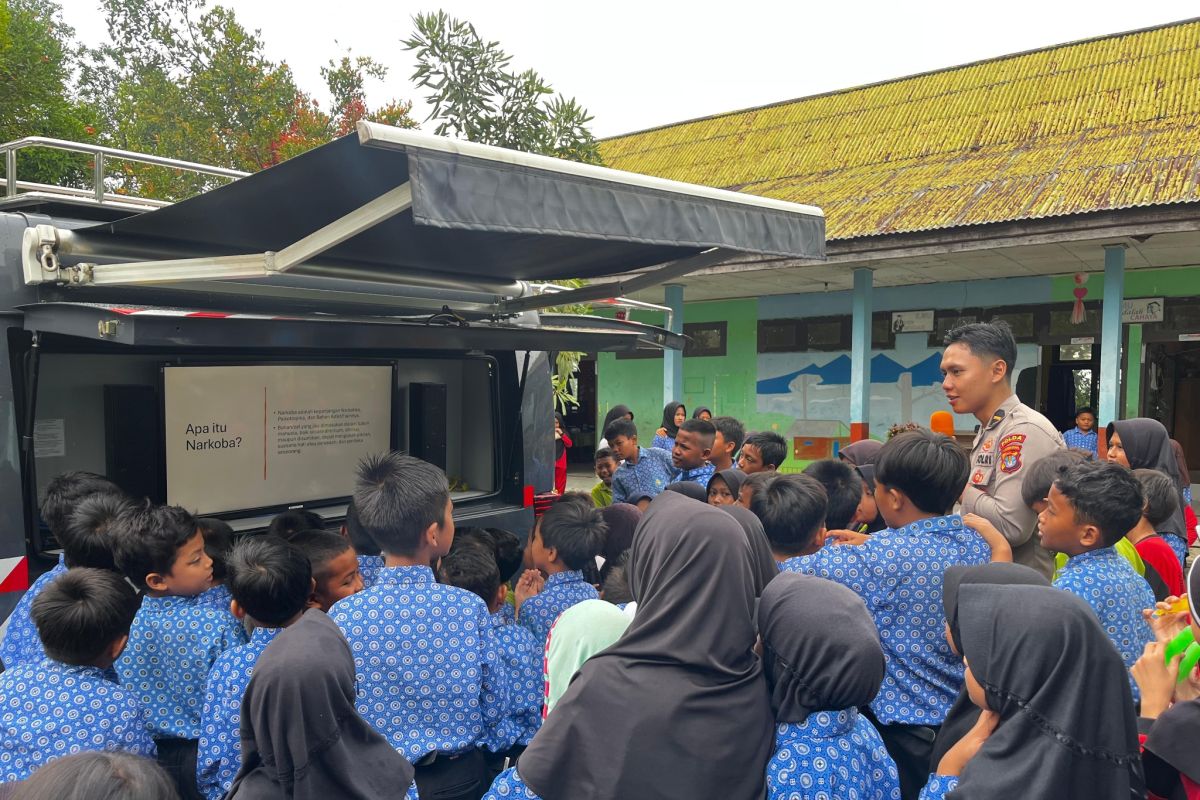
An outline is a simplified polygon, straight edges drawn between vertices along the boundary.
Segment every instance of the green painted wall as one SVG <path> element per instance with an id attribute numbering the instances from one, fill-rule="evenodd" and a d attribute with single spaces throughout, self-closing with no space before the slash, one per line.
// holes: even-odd
<path id="1" fill-rule="evenodd" d="M 1168 269 L 1128 269 L 1125 274 L 1124 293 L 1125 298 L 1154 297 L 1183 297 L 1194 296 L 1200 293 L 1200 267 L 1184 267 Z M 1075 286 L 1072 275 L 1053 277 L 1051 302 L 1073 302 Z M 1084 299 L 1085 303 L 1103 299 L 1103 272 L 1088 273 L 1088 281 L 1083 286 L 1089 291 Z"/>

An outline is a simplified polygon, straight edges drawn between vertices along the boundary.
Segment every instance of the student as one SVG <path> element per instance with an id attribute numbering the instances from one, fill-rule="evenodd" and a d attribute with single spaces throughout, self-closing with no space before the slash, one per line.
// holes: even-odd
<path id="1" fill-rule="evenodd" d="M 874 465 L 883 442 L 871 439 L 864 439 L 839 449 L 838 457 L 856 469 L 862 479 L 863 489 L 862 498 L 855 513 L 852 524 L 854 528 L 864 533 L 874 533 L 887 527 L 874 501 Z"/>
<path id="2" fill-rule="evenodd" d="M 232 527 L 225 521 L 213 518 L 197 518 L 197 523 L 203 535 L 205 546 L 205 551 L 211 560 L 213 569 L 212 588 L 201 595 L 201 601 L 219 610 L 229 609 L 232 597 L 226 584 L 226 559 L 233 546 L 234 533 Z"/>
<path id="3" fill-rule="evenodd" d="M 556 492 L 560 495 L 565 494 L 566 490 L 567 468 L 567 462 L 568 450 L 574 445 L 566 430 L 561 414 L 555 411 L 554 418 L 555 452 L 554 483 Z"/>
<path id="4" fill-rule="evenodd" d="M 66 561 L 69 533 L 67 529 L 69 520 L 79 503 L 90 495 L 99 494 L 121 495 L 120 489 L 108 479 L 94 473 L 79 471 L 72 471 L 57 476 L 51 480 L 40 508 L 41 517 L 52 535 L 64 549 L 55 566 L 37 578 L 21 598 L 9 616 L 3 640 L 0 644 L 0 663 L 9 668 L 24 663 L 37 663 L 42 659 L 43 652 L 30 612 L 33 601 L 46 586 L 69 568 Z"/>
<path id="5" fill-rule="evenodd" d="M 115 522 L 131 505 L 129 498 L 121 493 L 104 492 L 90 495 L 80 500 L 66 521 L 64 535 L 60 543 L 63 549 L 63 560 L 69 570 L 80 566 L 117 572 L 114 553 L 113 528 Z"/>
<path id="6" fill-rule="evenodd" d="M 824 525 L 827 530 L 844 530 L 850 527 L 862 503 L 863 483 L 860 475 L 851 466 L 840 460 L 826 459 L 813 462 L 802 473 L 817 480 L 825 488 L 828 499 L 828 506 Z"/>
<path id="7" fill-rule="evenodd" d="M 1123 666 L 1087 605 L 1077 598 L 1049 587 L 975 584 L 962 587 L 958 603 L 966 682 L 972 701 L 982 710 L 975 728 L 948 750 L 920 796 L 924 800 L 940 800 L 947 797 L 992 798 L 1087 798 L 1091 800 L 1127 800 L 1144 795 L 1133 704 Z"/>
<path id="8" fill-rule="evenodd" d="M 311 511 L 300 509 L 295 509 L 281 512 L 273 518 L 266 532 L 285 540 L 290 536 L 301 531 L 312 530 L 325 530 L 325 521 L 321 516 Z"/>
<path id="9" fill-rule="evenodd" d="M 508 694 L 503 663 L 492 636 L 492 626 L 487 604 L 469 591 L 436 583 L 430 564 L 450 552 L 455 531 L 448 481 L 443 471 L 419 459 L 394 452 L 365 460 L 359 467 L 354 493 L 355 506 L 364 529 L 382 548 L 386 564 L 373 587 L 338 602 L 329 614 L 348 640 L 357 671 L 358 709 L 366 721 L 416 766 L 416 782 L 422 797 L 477 798 L 486 782 L 486 766 L 475 744 L 487 727 L 498 725 L 507 710 Z M 457 666 L 452 671 L 440 666 L 450 661 Z"/>
<path id="10" fill-rule="evenodd" d="M 667 486 L 664 491 L 677 493 L 696 501 L 707 504 L 708 497 L 706 489 L 700 483 L 689 481 L 678 481 Z"/>
<path id="11" fill-rule="evenodd" d="M 767 486 L 781 473 L 770 471 L 748 474 L 744 480 L 740 489 L 737 504 L 743 508 L 750 509 L 753 495 Z"/>
<path id="12" fill-rule="evenodd" d="M 359 569 L 357 554 L 347 538 L 334 533 L 318 530 L 302 531 L 288 537 L 286 541 L 304 555 L 311 565 L 311 575 L 314 586 L 308 602 L 308 607 L 318 608 L 327 613 L 339 601 L 363 590 L 364 584 Z"/>
<path id="13" fill-rule="evenodd" d="M 110 752 L 85 752 L 61 758 L 40 769 L 29 779 L 14 787 L 10 800 L 144 800 L 178 800 L 178 795 L 168 775 L 155 761 L 132 753 L 114 751 Z"/>
<path id="14" fill-rule="evenodd" d="M 1068 448 L 1074 448 L 1092 453 L 1090 458 L 1096 458 L 1098 454 L 1098 435 L 1095 429 L 1096 420 L 1094 411 L 1088 406 L 1077 410 L 1075 418 L 1075 427 L 1062 433 L 1064 442 Z"/>
<path id="15" fill-rule="evenodd" d="M 180 507 L 155 505 L 147 501 L 126 511 L 114 524 L 116 562 L 129 580 L 145 592 L 132 626 L 129 643 L 115 666 L 123 686 L 136 695 L 147 713 L 149 727 L 157 745 L 159 762 L 174 780 L 183 800 L 201 797 L 195 786 L 197 750 L 205 685 L 211 667 L 222 653 L 247 641 L 245 630 L 226 608 L 223 612 L 201 602 L 200 596 L 211 587 L 212 567 L 204 548 L 204 538 L 193 516 Z"/>
<path id="16" fill-rule="evenodd" d="M 22 781 L 51 760 L 79 752 L 123 750 L 154 757 L 155 747 L 146 729 L 146 720 L 134 694 L 107 680 L 104 674 L 124 648 L 137 607 L 136 594 L 116 572 L 82 567 L 65 572 L 45 587 L 33 604 L 32 615 L 45 649 L 45 656 L 39 663 L 27 663 L 7 668 L 0 678 L 0 784 Z"/>
<path id="17" fill-rule="evenodd" d="M 588 659 L 617 642 L 632 622 L 632 617 L 616 607 L 613 603 L 597 599 L 584 601 L 566 610 L 556 621 L 549 632 L 545 648 L 545 690 L 543 715 L 547 717 L 566 691 L 574 677 Z"/>
<path id="18" fill-rule="evenodd" d="M 1140 522 L 1124 537 L 1133 544 L 1145 565 L 1152 568 L 1161 579 L 1163 590 L 1155 592 L 1155 600 L 1163 600 L 1168 596 L 1180 596 L 1186 592 L 1184 576 L 1176 555 L 1156 529 L 1168 522 L 1177 510 L 1178 500 L 1177 486 L 1170 477 L 1156 470 L 1136 469 L 1132 473 L 1141 485 L 1145 499 L 1145 506 Z"/>
<path id="19" fill-rule="evenodd" d="M 868 708 L 900 772 L 902 797 L 915 798 L 927 776 L 930 749 L 937 731 L 962 687 L 963 666 L 945 641 L 942 602 L 942 575 L 949 566 L 988 563 L 992 553 L 980 534 L 965 526 L 961 517 L 950 513 L 968 478 L 968 458 L 951 438 L 922 429 L 901 434 L 884 444 L 876 464 L 875 499 L 889 527 L 855 546 L 828 543 L 814 554 L 798 559 L 791 569 L 827 578 L 851 588 L 863 598 L 878 627 L 887 665 L 882 690 Z"/>
<path id="20" fill-rule="evenodd" d="M 301 551 L 276 536 L 264 535 L 242 540 L 228 555 L 229 581 L 233 615 L 253 626 L 250 642 L 223 653 L 213 665 L 206 686 L 197 759 L 197 787 L 210 800 L 221 800 L 228 791 L 241 766 L 239 731 L 242 700 L 258 660 L 267 647 L 283 629 L 296 622 L 308 607 L 314 584 L 309 561 Z"/>
<path id="21" fill-rule="evenodd" d="M 310 608 L 293 624 L 280 633 L 260 657 L 246 691 L 241 720 L 242 766 L 228 795 L 228 800 L 274 800 L 278 798 L 393 798 L 409 787 L 407 798 L 413 799 L 414 766 L 356 711 L 355 664 L 347 643 L 334 623 L 321 611 Z"/>
<path id="22" fill-rule="evenodd" d="M 704 489 L 714 472 L 714 466 L 708 460 L 711 455 L 716 432 L 712 422 L 688 419 L 683 422 L 676 433 L 672 454 L 672 463 L 676 470 L 671 482 L 689 481 L 698 483 Z"/>
<path id="23" fill-rule="evenodd" d="M 654 501 L 632 546 L 629 577 L 639 604 L 634 619 L 620 640 L 585 663 L 515 768 L 499 775 L 486 800 L 522 796 L 611 800 L 635 798 L 720 798 L 724 800 L 760 800 L 765 794 L 765 768 L 772 752 L 773 719 L 761 664 L 752 651 L 756 640 L 753 618 L 755 602 L 748 553 L 737 525 L 726 512 L 666 493 Z"/>
<path id="24" fill-rule="evenodd" d="M 610 409 L 598 431 L 602 437 L 597 445 L 597 449 L 612 448 L 606 437 L 606 432 L 610 424 L 619 419 L 624 419 L 630 421 L 634 421 L 634 413 L 627 405 L 619 404 Z"/>
<path id="25" fill-rule="evenodd" d="M 1182 508 L 1186 505 L 1183 495 L 1184 477 L 1180 475 L 1178 461 L 1170 444 L 1170 439 L 1164 426 L 1156 420 L 1147 418 L 1137 418 L 1110 423 L 1107 429 L 1107 460 L 1130 469 L 1153 469 L 1168 475 L 1177 485 L 1180 497 L 1177 509 L 1168 521 L 1164 523 L 1160 532 L 1179 558 L 1181 569 L 1186 568 L 1186 559 L 1188 551 L 1186 524 Z"/>
<path id="26" fill-rule="evenodd" d="M 734 468 L 736 455 L 741 448 L 745 438 L 745 429 L 741 422 L 729 416 L 712 417 L 711 422 L 716 430 L 710 460 L 717 472 Z M 696 419 L 705 419 L 700 416 Z"/>
<path id="27" fill-rule="evenodd" d="M 898 771 L 875 727 L 857 711 L 875 698 L 884 677 L 884 658 L 875 624 L 860 598 L 843 586 L 823 579 L 793 574 L 780 575 L 763 593 L 756 616 L 763 645 L 763 661 L 776 723 L 774 754 L 767 767 L 768 800 L 810 800 L 847 797 L 900 800 Z"/>
<path id="28" fill-rule="evenodd" d="M 487 727 L 479 740 L 493 777 L 504 768 L 506 759 L 515 762 L 541 726 L 544 683 L 542 668 L 542 650 L 530 631 L 502 613 L 506 600 L 506 587 L 502 582 L 494 547 L 481 540 L 460 542 L 456 536 L 455 547 L 439 563 L 438 578 L 441 583 L 467 590 L 480 597 L 487 605 L 491 618 L 493 640 L 503 660 L 509 692 L 509 703 L 505 714 L 498 724 Z"/>
<path id="29" fill-rule="evenodd" d="M 624 610 L 635 601 L 629 588 L 627 575 L 628 553 L 622 555 L 604 575 L 599 598 Z"/>
<path id="30" fill-rule="evenodd" d="M 586 580 L 581 570 L 601 552 L 607 532 L 603 517 L 595 508 L 581 502 L 560 501 L 552 506 L 537 520 L 526 547 L 533 569 L 547 576 L 544 587 L 534 596 L 524 597 L 518 591 L 517 620 L 533 633 L 539 647 L 544 646 L 547 634 L 555 619 L 568 608 L 587 599 L 599 599 L 595 587 Z"/>
<path id="31" fill-rule="evenodd" d="M 657 430 L 651 446 L 669 452 L 673 450 L 679 427 L 688 419 L 685 406 L 681 403 L 671 402 L 664 407 L 661 427 Z"/>
<path id="32" fill-rule="evenodd" d="M 612 451 L 608 448 L 601 448 L 595 452 L 594 463 L 595 473 L 599 481 L 591 490 L 591 496 L 595 507 L 600 508 L 612 505 L 613 501 L 612 485 L 613 475 L 618 466 Z"/>
<path id="33" fill-rule="evenodd" d="M 1044 547 L 1053 552 L 1066 554 L 1069 559 L 1053 586 L 1078 596 L 1091 606 L 1105 631 L 1121 655 L 1128 670 L 1154 636 L 1141 615 L 1142 609 L 1154 607 L 1154 596 L 1148 584 L 1111 547 L 1140 521 L 1145 500 L 1140 485 L 1130 472 L 1113 463 L 1084 461 L 1062 472 L 1051 487 L 1045 508 L 1039 516 L 1039 533 Z"/>
<path id="34" fill-rule="evenodd" d="M 634 495 L 656 496 L 671 482 L 675 472 L 671 453 L 658 448 L 639 447 L 637 428 L 631 420 L 618 419 L 608 426 L 605 435 L 615 453 L 620 456 L 623 462 L 613 474 L 612 493 L 614 503 L 635 502 Z"/>
<path id="35" fill-rule="evenodd" d="M 823 534 L 828 505 L 828 498 L 824 487 L 815 479 L 807 475 L 788 475 L 776 474 L 769 480 L 760 480 L 762 488 L 756 488 L 750 498 L 749 509 L 761 522 L 775 558 L 780 564 L 781 571 L 800 571 L 806 562 L 801 557 L 817 552 L 823 544 Z"/>
<path id="36" fill-rule="evenodd" d="M 1170 445 L 1176 458 L 1178 471 L 1180 476 L 1182 500 L 1183 504 L 1182 510 L 1185 518 L 1185 537 L 1190 548 L 1195 543 L 1200 525 L 1196 515 L 1192 508 L 1191 474 L 1182 445 L 1175 439 L 1170 439 Z"/>
<path id="37" fill-rule="evenodd" d="M 714 419 L 714 418 L 710 408 L 704 406 L 700 406 L 694 410 L 691 416 L 694 419 L 710 421 Z"/>
<path id="38" fill-rule="evenodd" d="M 644 514 L 634 505 L 623 503 L 599 509 L 607 529 L 600 555 L 604 562 L 600 569 L 600 574 L 602 582 L 609 572 L 631 547 L 634 534 Z"/>
<path id="39" fill-rule="evenodd" d="M 383 559 L 378 545 L 371 538 L 360 523 L 352 498 L 347 507 L 347 512 L 341 532 L 349 539 L 357 555 L 360 576 L 363 583 L 363 588 L 371 588 L 383 567 Z"/>
<path id="40" fill-rule="evenodd" d="M 740 495 L 741 487 L 746 477 L 745 473 L 735 467 L 716 472 L 708 482 L 708 504 L 713 505 L 732 505 L 736 503 Z"/>
<path id="41" fill-rule="evenodd" d="M 635 506 L 638 510 L 644 513 L 648 510 L 649 506 L 655 497 L 646 493 L 638 492 L 630 496 L 628 503 Z"/>
<path id="42" fill-rule="evenodd" d="M 750 433 L 745 437 L 737 459 L 737 467 L 748 475 L 766 471 L 777 471 L 787 456 L 787 448 L 785 440 L 778 434 L 769 431 Z"/>
<path id="43" fill-rule="evenodd" d="M 750 553 L 755 596 L 759 597 L 764 589 L 780 572 L 780 564 L 776 559 L 762 523 L 753 512 L 738 505 L 724 505 L 718 507 L 732 516 L 742 528 L 745 534 Z"/>

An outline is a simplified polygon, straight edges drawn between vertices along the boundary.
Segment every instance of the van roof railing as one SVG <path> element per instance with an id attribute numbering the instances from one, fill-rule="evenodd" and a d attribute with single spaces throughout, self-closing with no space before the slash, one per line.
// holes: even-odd
<path id="1" fill-rule="evenodd" d="M 99 145 L 38 136 L 31 136 L 0 144 L 0 152 L 5 166 L 4 199 L 14 198 L 22 194 L 33 194 L 45 198 L 56 198 L 128 209 L 151 209 L 171 205 L 169 201 L 112 191 L 108 183 L 107 160 L 135 163 L 189 172 L 204 176 L 233 179 L 247 176 L 246 172 L 149 154 L 123 150 Z M 19 180 L 17 154 L 22 150 L 31 148 L 48 149 L 80 154 L 91 157 L 92 161 L 91 185 L 83 187 L 58 185 Z"/>

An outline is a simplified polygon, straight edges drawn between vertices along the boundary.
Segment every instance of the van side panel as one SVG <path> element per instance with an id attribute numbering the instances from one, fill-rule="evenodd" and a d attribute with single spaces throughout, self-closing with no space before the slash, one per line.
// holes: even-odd
<path id="1" fill-rule="evenodd" d="M 530 352 L 528 373 L 524 377 L 524 394 L 521 418 L 524 449 L 524 472 L 526 485 L 533 486 L 537 494 L 553 491 L 554 467 L 554 407 L 549 354 L 545 352 Z M 518 372 L 524 363 L 525 353 L 517 352 Z"/>

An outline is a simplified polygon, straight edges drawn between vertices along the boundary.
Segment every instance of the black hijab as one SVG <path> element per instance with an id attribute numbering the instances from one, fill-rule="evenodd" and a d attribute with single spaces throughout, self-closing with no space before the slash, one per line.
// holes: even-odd
<path id="1" fill-rule="evenodd" d="M 755 514 L 742 506 L 732 505 L 725 505 L 718 507 L 732 516 L 743 529 L 749 548 L 755 583 L 755 596 L 759 597 L 767 585 L 780 574 L 779 565 L 775 558 L 761 522 Z"/>
<path id="2" fill-rule="evenodd" d="M 1129 800 L 1144 795 L 1136 722 L 1128 673 L 1117 650 L 1099 624 L 1091 607 L 1075 595 L 1051 587 L 968 584 L 959 587 L 959 623 L 964 656 L 973 675 L 985 690 L 988 706 L 1000 715 L 999 725 L 964 769 L 957 787 L 948 794 L 948 798 L 979 800 L 1021 797 Z"/>
<path id="3" fill-rule="evenodd" d="M 705 406 L 700 406 L 696 408 L 691 416 L 692 419 L 700 419 L 702 414 L 706 412 L 711 416 L 713 416 L 711 409 Z"/>
<path id="4" fill-rule="evenodd" d="M 944 615 L 948 625 L 955 650 L 959 653 L 963 653 L 959 620 L 959 594 L 962 586 L 976 584 L 1046 586 L 1051 585 L 1042 574 L 1026 566 L 1009 562 L 994 562 L 975 566 L 954 566 L 945 570 L 943 582 L 943 595 Z M 930 771 L 935 773 L 942 758 L 948 750 L 974 727 L 980 715 L 980 709 L 973 704 L 964 686 L 960 692 L 938 732 L 931 755 Z"/>
<path id="5" fill-rule="evenodd" d="M 678 481 L 665 487 L 664 491 L 677 493 L 694 500 L 707 504 L 707 489 L 696 481 Z"/>
<path id="6" fill-rule="evenodd" d="M 773 750 L 773 721 L 762 667 L 752 650 L 755 643 L 753 576 L 748 552 L 734 520 L 719 510 L 665 491 L 653 501 L 634 537 L 627 574 L 638 609 L 631 626 L 616 644 L 587 661 L 523 755 L 517 769 L 523 781 L 543 800 L 625 800 L 629 798 L 759 800 L 765 796 L 765 768 Z"/>
<path id="7" fill-rule="evenodd" d="M 630 503 L 617 503 L 598 510 L 609 528 L 600 554 L 608 566 L 610 562 L 615 563 L 632 545 L 634 533 L 643 516 L 642 511 Z"/>
<path id="8" fill-rule="evenodd" d="M 320 609 L 307 611 L 298 621 L 281 632 L 260 656 L 242 702 L 240 730 L 242 766 L 228 796 L 228 800 L 310 800 L 403 798 L 414 777 L 414 767 L 356 713 L 354 664 L 348 644 L 337 626 Z"/>
<path id="9" fill-rule="evenodd" d="M 878 459 L 879 453 L 883 446 L 882 442 L 872 439 L 865 439 L 850 444 L 839 449 L 839 457 L 853 466 L 860 467 L 868 465 L 874 465 Z"/>
<path id="10" fill-rule="evenodd" d="M 714 477 L 719 476 L 726 484 L 735 501 L 739 498 L 740 489 L 746 478 L 746 473 L 735 467 L 717 472 Z M 711 486 L 711 477 L 709 482 Z"/>
<path id="11" fill-rule="evenodd" d="M 782 573 L 764 590 L 758 606 L 758 624 L 764 647 L 764 668 L 771 691 L 771 703 L 777 722 L 803 723 L 810 713 L 840 710 L 865 706 L 875 698 L 882 683 L 885 670 L 884 656 L 875 624 L 862 599 L 848 588 L 825 579 L 793 573 Z"/>
<path id="12" fill-rule="evenodd" d="M 1167 475 L 1180 487 L 1178 507 L 1172 515 L 1160 528 L 1160 532 L 1169 532 L 1186 539 L 1187 531 L 1183 509 L 1186 504 L 1182 496 L 1183 479 L 1179 471 L 1179 462 L 1171 445 L 1169 435 L 1160 421 L 1148 418 L 1135 418 L 1109 423 L 1107 433 L 1110 440 L 1114 431 L 1119 435 L 1130 469 L 1143 468 L 1157 470 Z"/>
<path id="13" fill-rule="evenodd" d="M 1147 777 L 1151 789 L 1162 796 L 1168 796 L 1167 787 L 1157 786 L 1157 773 L 1164 772 L 1158 762 L 1164 762 L 1176 774 L 1170 776 L 1176 784 L 1181 773 L 1194 782 L 1200 783 L 1200 750 L 1197 746 L 1197 739 L 1200 734 L 1200 699 L 1184 702 L 1177 702 L 1155 720 L 1145 741 Z M 1188 573 L 1188 598 L 1200 598 L 1200 574 L 1194 561 Z M 1191 616 L 1200 626 L 1200 601 L 1194 601 L 1191 605 Z"/>
<path id="14" fill-rule="evenodd" d="M 684 404 L 674 401 L 669 403 L 664 407 L 663 416 L 662 427 L 667 431 L 667 435 L 673 438 L 677 437 L 678 433 L 678 427 L 674 421 L 675 412 Z"/>
<path id="15" fill-rule="evenodd" d="M 632 421 L 633 417 L 633 412 L 628 406 L 621 404 L 612 407 L 606 415 L 600 433 L 600 438 L 607 438 L 607 429 L 610 424 L 616 420 L 628 415 Z"/>

